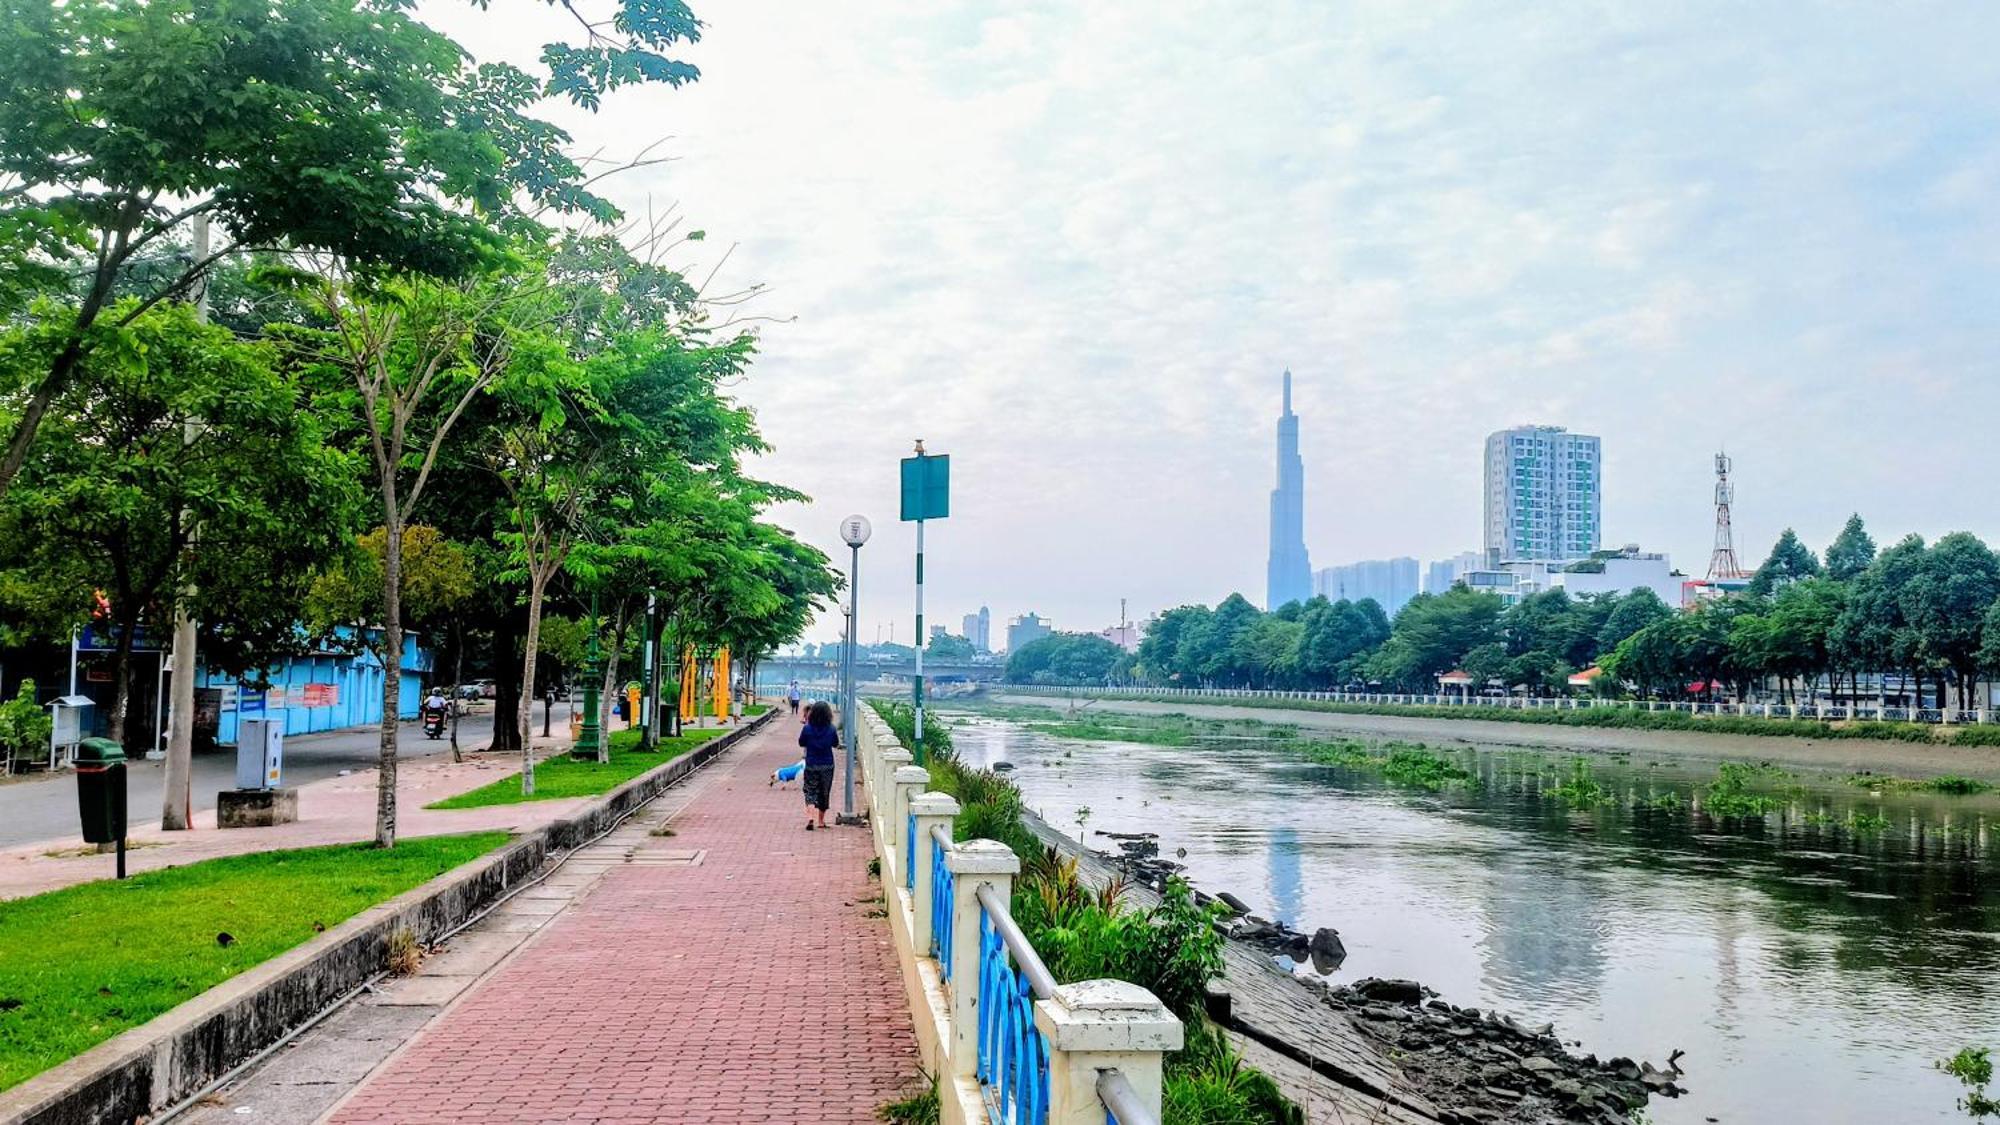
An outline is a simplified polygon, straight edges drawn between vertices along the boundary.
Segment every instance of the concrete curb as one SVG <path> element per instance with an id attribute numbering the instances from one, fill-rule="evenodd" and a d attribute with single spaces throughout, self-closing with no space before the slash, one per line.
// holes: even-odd
<path id="1" fill-rule="evenodd" d="M 537 828 L 490 855 L 442 875 L 391 900 L 369 908 L 298 947 L 232 978 L 174 1008 L 0 1094 L 0 1122 L 8 1125 L 100 1125 L 130 1122 L 179 1102 L 306 1021 L 383 969 L 390 933 L 407 926 L 423 942 L 431 942 L 540 869 L 551 855 L 575 848 L 776 718 L 774 709 L 626 783 L 571 816 Z"/>

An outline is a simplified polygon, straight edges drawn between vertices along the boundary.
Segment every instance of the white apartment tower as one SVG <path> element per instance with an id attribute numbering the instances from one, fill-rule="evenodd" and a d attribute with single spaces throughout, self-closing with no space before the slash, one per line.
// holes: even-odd
<path id="1" fill-rule="evenodd" d="M 1492 433 L 1486 440 L 1484 513 L 1484 548 L 1489 568 L 1510 561 L 1559 561 L 1585 558 L 1601 547 L 1601 439 L 1550 426 L 1524 426 Z"/>

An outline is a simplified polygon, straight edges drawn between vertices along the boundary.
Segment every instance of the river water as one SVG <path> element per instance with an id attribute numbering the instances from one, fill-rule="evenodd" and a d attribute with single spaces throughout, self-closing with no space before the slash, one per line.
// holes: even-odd
<path id="1" fill-rule="evenodd" d="M 2000 798 L 1867 792 L 1837 777 L 1793 776 L 1787 808 L 1746 825 L 1633 806 L 1633 798 L 1690 793 L 1716 776 L 1713 763 L 1591 756 L 1592 774 L 1619 802 L 1579 813 L 1543 794 L 1570 756 L 1494 747 L 1458 752 L 1482 785 L 1431 794 L 1396 786 L 1372 771 L 1311 764 L 1280 740 L 1232 738 L 1176 747 L 1060 740 L 998 718 L 950 716 L 960 755 L 975 766 L 1008 761 L 1030 808 L 1064 831 L 1096 833 L 1150 831 L 1203 889 L 1236 893 L 1258 913 L 1304 928 L 1337 927 L 1350 954 L 1334 980 L 1374 976 L 1419 978 L 1453 1003 L 1501 1010 L 1527 1023 L 1550 1021 L 1583 1052 L 1665 1062 L 1680 1047 L 1690 1095 L 1648 1108 L 1656 1123 L 1883 1123 L 1967 1121 L 1955 1106 L 1959 1085 L 1930 1064 L 1968 1045 L 2000 1045 Z M 1887 819 L 1888 827 L 1858 834 L 1842 825 L 1853 814 Z"/>

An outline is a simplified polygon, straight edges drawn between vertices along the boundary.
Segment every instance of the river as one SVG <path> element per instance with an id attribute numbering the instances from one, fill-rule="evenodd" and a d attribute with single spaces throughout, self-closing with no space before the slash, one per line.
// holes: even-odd
<path id="1" fill-rule="evenodd" d="M 1431 794 L 1394 785 L 1372 770 L 1312 764 L 1282 740 L 1232 737 L 1179 746 L 1060 740 L 1009 720 L 953 714 L 955 743 L 970 765 L 1010 762 L 1029 807 L 1071 834 L 1100 832 L 1153 832 L 1203 889 L 1234 892 L 1259 913 L 1305 928 L 1336 926 L 1350 954 L 1335 980 L 1374 976 L 1419 978 L 1452 1003 L 1497 1009 L 1529 1023 L 1549 1020 L 1581 1052 L 1665 1061 L 1679 1047 L 1690 1095 L 1652 1104 L 1647 1119 L 1655 1123 L 1960 1122 L 1957 1082 L 1931 1066 L 1966 1045 L 2000 1045 L 2000 797 L 1864 791 L 1833 775 L 1787 777 L 1788 806 L 1758 821 L 1718 824 L 1688 811 L 1634 807 L 1662 793 L 1685 797 L 1716 776 L 1713 763 L 1592 756 L 1592 776 L 1618 800 L 1580 812 L 1544 794 L 1570 756 L 1492 747 L 1454 752 L 1481 784 Z M 1888 825 L 1857 833 L 1845 825 L 1856 814 Z"/>

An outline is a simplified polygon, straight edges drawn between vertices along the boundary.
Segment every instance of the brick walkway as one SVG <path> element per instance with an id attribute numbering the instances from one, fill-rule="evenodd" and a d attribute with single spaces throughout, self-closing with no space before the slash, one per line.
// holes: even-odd
<path id="1" fill-rule="evenodd" d="M 612 868 L 586 894 L 361 1085 L 329 1118 L 340 1125 L 417 1125 L 429 1122 L 582 1122 L 684 1125 L 718 1122 L 870 1122 L 879 1106 L 916 1088 L 918 1055 L 885 920 L 870 916 L 880 887 L 866 875 L 869 833 L 857 828 L 806 833 L 799 791 L 766 787 L 771 769 L 797 759 L 796 725 L 782 718 L 699 775 L 702 790 L 672 822 L 676 836 L 657 840 L 663 851 L 703 853 L 694 865 L 634 863 Z"/>

